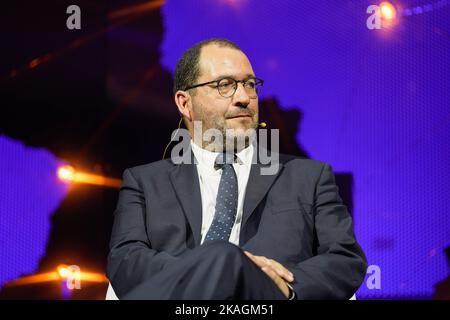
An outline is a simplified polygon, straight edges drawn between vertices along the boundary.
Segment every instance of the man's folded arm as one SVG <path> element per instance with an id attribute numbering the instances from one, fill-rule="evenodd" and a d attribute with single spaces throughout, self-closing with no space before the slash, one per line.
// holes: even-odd
<path id="1" fill-rule="evenodd" d="M 117 296 L 120 298 L 132 289 L 154 275 L 164 267 L 167 263 L 177 259 L 165 252 L 159 252 L 151 248 L 151 244 L 146 231 L 146 204 L 142 189 L 130 170 L 128 169 L 124 171 L 122 185 L 119 194 L 119 198 L 117 207 L 114 213 L 114 221 L 110 244 L 110 251 L 108 256 L 107 275 L 111 282 Z"/>
<path id="2" fill-rule="evenodd" d="M 361 248 L 356 241 L 353 229 L 352 219 L 340 197 L 331 168 L 328 164 L 324 164 L 316 186 L 314 212 L 314 241 L 313 248 L 315 256 L 298 264 L 291 269 L 295 276 L 293 286 L 299 299 L 349 299 L 359 287 L 364 279 L 367 267 L 366 258 Z"/>

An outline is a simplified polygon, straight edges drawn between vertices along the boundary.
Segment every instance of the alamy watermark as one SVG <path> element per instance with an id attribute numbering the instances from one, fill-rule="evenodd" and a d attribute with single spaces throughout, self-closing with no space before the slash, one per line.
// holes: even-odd
<path id="1" fill-rule="evenodd" d="M 367 7 L 366 13 L 370 14 L 366 21 L 366 25 L 369 30 L 380 29 L 382 28 L 381 11 L 380 6 L 376 5 L 371 5 Z"/>
<path id="2" fill-rule="evenodd" d="M 381 268 L 377 265 L 371 265 L 367 267 L 366 277 L 367 275 L 366 282 L 366 287 L 370 290 L 380 290 L 381 288 Z"/>
<path id="3" fill-rule="evenodd" d="M 204 131 L 202 125 L 202 121 L 194 121 L 193 129 L 194 133 L 192 137 L 187 129 L 176 129 L 172 134 L 172 141 L 180 141 L 172 148 L 171 155 L 171 160 L 176 164 L 192 164 L 195 159 L 191 155 L 191 138 L 196 145 L 208 150 L 213 150 L 217 152 L 235 153 L 246 148 L 251 144 L 254 146 L 254 154 L 252 160 L 252 164 L 261 163 L 261 175 L 273 175 L 277 173 L 279 169 L 279 129 L 271 129 L 269 134 L 267 129 L 260 129 L 257 131 L 254 129 L 248 129 L 244 131 L 241 129 L 226 129 L 225 132 L 214 128 L 211 128 Z M 268 147 L 269 141 L 270 137 L 270 151 Z"/>
<path id="4" fill-rule="evenodd" d="M 70 30 L 80 30 L 81 28 L 81 10 L 79 6 L 77 5 L 71 5 L 67 7 L 66 12 L 69 16 L 66 21 L 66 27 Z"/>

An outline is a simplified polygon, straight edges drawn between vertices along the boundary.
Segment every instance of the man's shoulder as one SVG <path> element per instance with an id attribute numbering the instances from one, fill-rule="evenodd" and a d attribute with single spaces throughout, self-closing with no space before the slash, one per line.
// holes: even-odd
<path id="1" fill-rule="evenodd" d="M 132 175 L 137 176 L 141 176 L 146 174 L 150 174 L 159 173 L 167 170 L 174 166 L 173 162 L 169 159 L 162 159 L 164 160 L 160 160 L 148 163 L 135 166 L 127 168 L 125 171 L 129 171 Z"/>
<path id="2" fill-rule="evenodd" d="M 322 170 L 324 166 L 329 164 L 324 162 L 299 156 L 288 154 L 279 154 L 280 163 L 282 163 L 285 167 L 298 168 L 306 169 L 311 170 Z"/>

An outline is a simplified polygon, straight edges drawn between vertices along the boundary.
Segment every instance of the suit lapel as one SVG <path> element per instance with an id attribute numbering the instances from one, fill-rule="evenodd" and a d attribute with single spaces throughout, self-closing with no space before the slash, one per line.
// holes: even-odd
<path id="1" fill-rule="evenodd" d="M 200 189 L 197 170 L 195 164 L 179 164 L 170 169 L 170 178 L 179 201 L 183 209 L 192 231 L 194 240 L 196 246 L 200 245 L 201 237 L 202 207 Z"/>
<path id="2" fill-rule="evenodd" d="M 246 192 L 243 209 L 243 215 L 241 229 L 244 228 L 246 223 L 251 215 L 254 211 L 257 206 L 262 200 L 269 190 L 271 186 L 281 171 L 284 164 L 280 163 L 278 170 L 275 174 L 269 175 L 261 175 L 261 169 L 267 166 L 257 163 L 252 165 L 247 185 Z"/>
<path id="3" fill-rule="evenodd" d="M 201 194 L 197 169 L 195 164 L 179 164 L 171 168 L 169 176 L 173 187 L 185 214 L 192 231 L 194 240 L 196 246 L 200 245 L 201 239 L 202 209 Z M 252 165 L 247 186 L 243 209 L 243 214 L 241 228 L 241 236 L 246 223 L 258 205 L 266 195 L 275 180 L 283 169 L 283 164 L 280 160 L 278 170 L 275 174 L 269 175 L 261 175 L 261 169 L 270 165 L 261 164 L 257 159 L 257 163 Z M 191 153 L 191 163 L 196 163 Z"/>

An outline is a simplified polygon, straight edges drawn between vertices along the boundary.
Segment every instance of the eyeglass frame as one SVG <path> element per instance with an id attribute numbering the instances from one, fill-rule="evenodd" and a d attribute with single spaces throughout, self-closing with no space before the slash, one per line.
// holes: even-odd
<path id="1" fill-rule="evenodd" d="M 242 83 L 245 90 L 245 85 L 247 81 L 251 80 L 255 80 L 255 91 L 256 95 L 256 99 L 258 95 L 258 89 L 257 91 L 256 84 L 257 84 L 261 87 L 263 86 L 264 82 L 262 79 L 254 77 L 250 77 L 245 80 L 237 80 L 231 77 L 226 76 L 218 79 L 203 83 L 190 86 L 186 87 L 183 91 L 185 91 L 199 87 L 211 84 L 216 83 L 215 87 L 219 93 L 219 95 L 225 98 L 229 98 L 233 96 L 236 93 L 237 89 L 239 83 Z M 229 96 L 228 97 L 224 96 L 220 93 L 219 86 L 219 82 L 225 79 L 230 79 L 234 81 L 235 85 L 233 93 Z"/>

